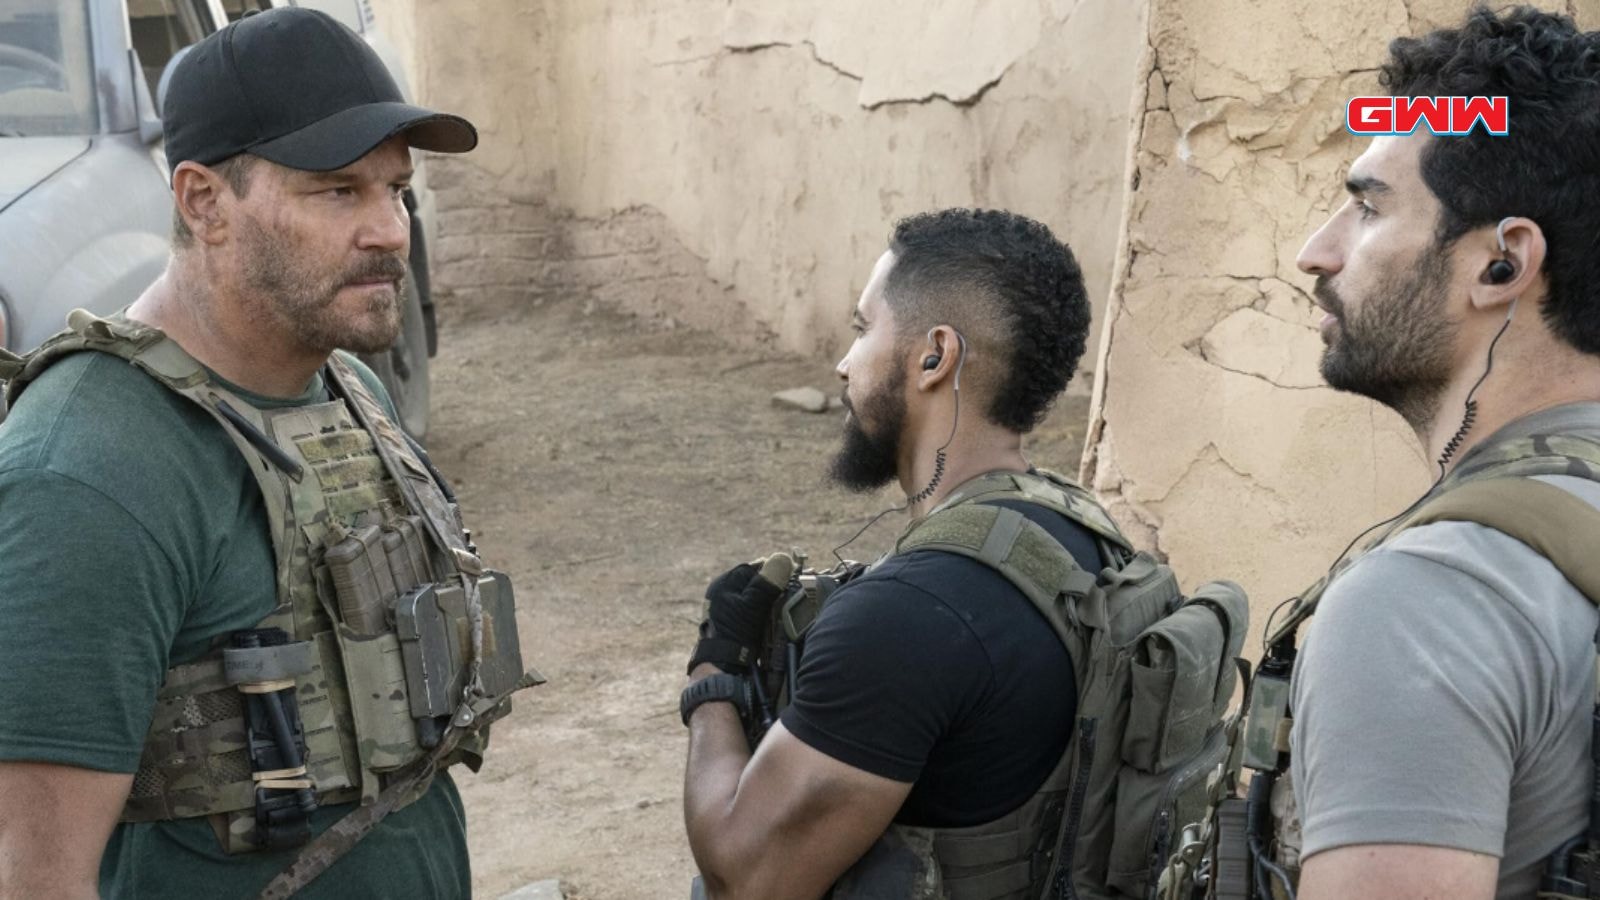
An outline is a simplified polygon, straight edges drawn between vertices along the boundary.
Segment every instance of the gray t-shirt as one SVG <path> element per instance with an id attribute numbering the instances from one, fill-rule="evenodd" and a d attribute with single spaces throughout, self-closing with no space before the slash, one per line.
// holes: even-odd
<path id="1" fill-rule="evenodd" d="M 1326 591 L 1307 633 L 1293 676 L 1292 778 L 1304 832 L 1303 856 L 1353 844 L 1411 843 L 1456 848 L 1500 857 L 1498 899 L 1533 898 L 1546 856 L 1586 826 L 1591 777 L 1590 730 L 1595 698 L 1597 610 L 1545 557 L 1502 533 L 1472 523 L 1442 522 L 1409 530 L 1351 565 Z M 1543 433 L 1575 434 L 1600 441 L 1600 403 L 1550 409 L 1506 426 L 1494 438 Z M 1542 479 L 1600 507 L 1600 484 L 1567 475 Z"/>

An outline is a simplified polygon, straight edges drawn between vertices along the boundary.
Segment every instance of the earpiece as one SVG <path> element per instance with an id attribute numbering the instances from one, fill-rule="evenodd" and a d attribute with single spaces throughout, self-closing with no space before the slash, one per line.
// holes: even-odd
<path id="1" fill-rule="evenodd" d="M 964 336 L 958 331 L 954 331 L 961 352 L 957 365 L 954 381 L 954 390 L 959 393 L 961 375 L 966 359 L 966 342 Z M 936 353 L 927 355 L 922 361 L 922 370 L 929 371 L 936 369 L 942 361 L 942 355 Z M 930 329 L 927 340 L 932 343 L 936 329 Z"/>
<path id="2" fill-rule="evenodd" d="M 1516 274 L 1515 265 L 1508 259 L 1494 260 L 1488 267 L 1486 272 L 1488 282 L 1492 284 L 1503 284 L 1513 279 Z M 1496 232 L 1498 247 L 1503 254 L 1508 252 L 1504 234 L 1506 226 L 1511 222 L 1513 217 L 1505 217 L 1497 225 Z"/>

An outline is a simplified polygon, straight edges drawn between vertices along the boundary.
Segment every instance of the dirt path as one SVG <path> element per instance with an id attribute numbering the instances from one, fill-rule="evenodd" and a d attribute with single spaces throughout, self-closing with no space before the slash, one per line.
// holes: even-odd
<path id="1" fill-rule="evenodd" d="M 572 900 L 675 900 L 686 897 L 694 867 L 683 836 L 680 801 L 685 734 L 675 709 L 705 583 L 732 563 L 796 546 L 820 558 L 885 505 L 889 497 L 856 497 L 822 484 L 823 468 L 839 437 L 839 414 L 812 415 L 773 408 L 768 397 L 776 390 L 807 384 L 835 391 L 830 364 L 726 347 L 710 334 L 666 329 L 565 303 L 530 309 L 512 318 L 447 320 L 434 370 L 432 454 L 456 486 L 485 557 L 517 583 L 525 657 L 552 681 L 524 695 L 512 716 L 494 727 L 494 753 L 481 774 L 457 774 L 467 807 L 477 894 L 487 899 L 534 880 L 559 877 Z M 1030 443 L 1030 456 L 1040 464 L 1072 472 L 1082 443 L 1087 398 L 1067 398 Z M 851 548 L 850 557 L 870 558 L 891 542 L 902 520 L 892 515 Z"/>

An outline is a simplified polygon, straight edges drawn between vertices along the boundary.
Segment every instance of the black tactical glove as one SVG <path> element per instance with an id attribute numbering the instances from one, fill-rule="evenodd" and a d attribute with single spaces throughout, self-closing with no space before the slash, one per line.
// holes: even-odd
<path id="1" fill-rule="evenodd" d="M 706 589 L 707 616 L 700 626 L 700 639 L 695 648 L 688 667 L 691 673 L 700 663 L 711 662 L 723 671 L 739 674 L 746 673 L 760 653 L 771 618 L 772 606 L 783 594 L 793 570 L 793 562 L 787 555 L 777 554 L 757 563 L 747 563 L 737 566 L 715 579 Z"/>

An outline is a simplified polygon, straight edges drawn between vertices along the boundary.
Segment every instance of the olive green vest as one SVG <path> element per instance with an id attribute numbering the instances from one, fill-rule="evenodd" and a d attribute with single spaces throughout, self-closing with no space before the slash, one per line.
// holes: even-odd
<path id="1" fill-rule="evenodd" d="M 1051 896 L 1096 900 L 1145 896 L 1182 816 L 1195 814 L 1206 800 L 1207 776 L 1219 766 L 1224 745 L 1221 715 L 1236 683 L 1233 659 L 1242 645 L 1248 612 L 1243 594 L 1235 586 L 1213 582 L 1186 602 L 1169 567 L 1132 548 L 1091 494 L 1061 475 L 993 472 L 963 484 L 934 511 L 911 525 L 897 543 L 894 554 L 936 549 L 981 561 L 1007 578 L 1040 611 L 1070 654 L 1078 688 L 1076 729 L 1065 752 L 1041 787 L 1023 806 L 990 823 L 964 828 L 893 827 L 833 888 L 833 900 L 860 900 L 890 896 L 932 900 L 994 900 Z M 1035 503 L 1066 517 L 1094 533 L 1110 566 L 1098 574 L 1085 571 L 1046 530 L 1015 510 L 993 504 L 1001 499 Z"/>
<path id="2" fill-rule="evenodd" d="M 218 384 L 205 368 L 159 330 L 119 315 L 103 319 L 76 309 L 63 332 L 26 357 L 0 356 L 0 371 L 10 403 L 51 364 L 72 352 L 95 351 L 116 355 L 209 413 L 249 464 L 265 503 L 276 568 L 277 607 L 256 627 L 283 629 L 291 643 L 253 651 L 220 646 L 200 661 L 169 668 L 161 687 L 122 822 L 209 817 L 229 853 L 257 849 L 254 814 L 257 787 L 312 788 L 320 805 L 360 801 L 370 806 L 387 786 L 413 774 L 387 808 L 398 808 L 421 796 L 437 767 L 463 760 L 476 770 L 488 738 L 484 726 L 509 711 L 509 693 L 543 680 L 523 668 L 509 581 L 482 566 L 463 529 L 458 509 L 349 364 L 336 353 L 323 371 L 335 400 L 286 409 L 260 410 Z M 293 685 L 306 746 L 304 772 L 253 773 L 246 750 L 243 692 Z"/>

